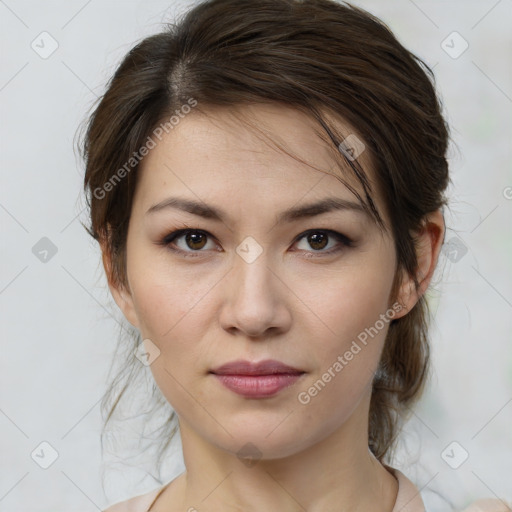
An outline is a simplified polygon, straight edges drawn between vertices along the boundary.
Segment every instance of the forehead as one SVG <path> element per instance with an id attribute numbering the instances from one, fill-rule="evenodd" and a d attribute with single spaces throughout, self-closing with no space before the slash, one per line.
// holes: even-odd
<path id="1" fill-rule="evenodd" d="M 242 200 L 260 199 L 266 204 L 263 198 L 275 196 L 274 204 L 312 200 L 329 194 L 353 201 L 359 201 L 337 177 L 341 177 L 361 194 L 363 189 L 333 143 L 314 120 L 299 110 L 275 104 L 256 104 L 236 107 L 210 107 L 205 110 L 196 109 L 181 119 L 178 125 L 163 136 L 144 158 L 139 168 L 138 189 L 136 195 L 137 202 L 146 205 L 165 198 L 165 194 L 178 190 L 195 199 L 207 197 L 224 201 L 226 195 L 235 194 Z M 379 205 L 379 201 L 369 155 L 363 151 L 357 158 L 372 185 L 374 201 Z M 347 124 L 338 123 L 336 128 L 349 139 L 357 136 Z"/>

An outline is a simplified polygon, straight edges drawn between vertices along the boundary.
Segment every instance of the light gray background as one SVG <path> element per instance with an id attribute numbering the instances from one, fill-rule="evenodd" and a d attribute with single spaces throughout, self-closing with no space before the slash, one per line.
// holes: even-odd
<path id="1" fill-rule="evenodd" d="M 2 224 L 2 266 L 0 280 L 0 301 L 3 315 L 0 379 L 0 511 L 96 511 L 105 505 L 150 490 L 158 485 L 139 464 L 107 469 L 105 496 L 101 481 L 99 401 L 107 383 L 107 373 L 118 333 L 119 312 L 112 306 L 100 265 L 100 252 L 79 222 L 87 220 L 81 193 L 83 166 L 72 149 L 75 132 L 122 57 L 141 37 L 160 31 L 160 25 L 193 2 L 114 0 L 33 1 L 0 0 L 2 59 L 0 75 L 2 189 L 0 196 L 0 217 Z M 510 23 L 512 8 L 511 0 L 453 1 L 404 0 L 389 2 L 365 1 L 354 2 L 384 19 L 404 45 L 433 66 L 455 143 L 450 152 L 452 180 L 450 209 L 446 214 L 449 247 L 442 255 L 434 287 L 429 294 L 436 319 L 432 329 L 434 377 L 404 434 L 403 443 L 395 464 L 419 485 L 432 510 L 451 510 L 435 501 L 434 489 L 447 497 L 458 511 L 478 497 L 497 497 L 512 501 L 512 320 L 512 195 L 511 146 L 512 95 Z M 38 446 L 45 440 L 60 454 L 46 471 L 33 461 L 31 452 L 49 454 Z M 48 237 L 58 250 L 43 263 L 32 251 L 42 237 Z M 167 481 L 183 470 L 180 451 L 168 462 Z M 42 33 L 46 30 L 59 45 L 53 54 L 44 59 L 30 46 L 34 40 L 39 52 L 50 50 L 51 40 Z M 469 458 L 455 470 L 442 457 L 456 465 L 467 451 Z M 466 43 L 451 32 L 456 31 L 470 46 L 455 59 Z M 444 448 L 456 441 L 454 450 Z"/>

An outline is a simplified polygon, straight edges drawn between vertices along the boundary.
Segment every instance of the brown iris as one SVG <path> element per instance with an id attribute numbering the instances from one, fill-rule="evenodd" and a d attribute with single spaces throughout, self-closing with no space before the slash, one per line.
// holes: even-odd
<path id="1" fill-rule="evenodd" d="M 206 239 L 207 239 L 206 235 L 201 233 L 187 233 L 185 239 L 188 247 L 192 249 L 202 249 L 206 243 Z"/>
<path id="2" fill-rule="evenodd" d="M 316 250 L 323 249 L 327 244 L 328 237 L 326 234 L 322 233 L 313 233 L 307 236 L 308 242 L 309 243 L 313 249 L 318 249 Z"/>

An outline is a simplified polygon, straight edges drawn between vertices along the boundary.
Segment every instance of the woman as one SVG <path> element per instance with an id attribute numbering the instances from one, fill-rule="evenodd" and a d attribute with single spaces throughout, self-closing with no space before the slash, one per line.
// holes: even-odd
<path id="1" fill-rule="evenodd" d="M 330 510 L 414 512 L 425 510 L 419 491 L 403 473 L 387 465 L 402 421 L 424 388 L 429 362 L 426 292 L 435 269 L 445 230 L 442 208 L 449 179 L 446 157 L 448 133 L 428 67 L 402 46 L 384 24 L 363 10 L 327 0 L 212 0 L 197 5 L 176 25 L 139 43 L 123 60 L 89 122 L 83 148 L 86 165 L 85 186 L 90 202 L 90 233 L 100 244 L 111 293 L 127 320 L 139 333 L 129 365 L 148 365 L 159 389 L 178 419 L 186 471 L 163 487 L 111 507 L 107 511 L 325 511 Z"/>

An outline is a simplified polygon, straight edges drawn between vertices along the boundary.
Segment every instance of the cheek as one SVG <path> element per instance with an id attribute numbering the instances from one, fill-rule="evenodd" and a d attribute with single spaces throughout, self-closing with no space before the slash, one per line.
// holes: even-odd
<path id="1" fill-rule="evenodd" d="M 357 404 L 365 389 L 371 382 L 378 363 L 390 322 L 395 314 L 388 301 L 393 279 L 393 262 L 391 258 L 387 261 L 366 261 L 364 265 L 352 267 L 327 280 L 318 281 L 315 294 L 305 286 L 297 292 L 306 298 L 312 313 L 303 317 L 304 327 L 307 332 L 315 335 L 315 362 L 312 377 L 307 384 L 310 388 L 304 387 L 300 390 L 306 392 L 301 403 L 311 403 L 313 409 L 332 406 L 342 415 L 346 414 Z"/>
<path id="2" fill-rule="evenodd" d="M 150 369 L 157 385 L 166 399 L 180 416 L 190 409 L 191 405 L 189 390 L 194 390 L 193 395 L 196 400 L 202 401 L 204 391 L 200 386 L 196 386 L 196 379 L 202 378 L 202 370 L 205 365 L 205 351 L 201 351 L 202 344 L 198 342 L 205 336 L 204 329 L 208 324 L 204 308 L 207 303 L 205 299 L 205 287 L 212 284 L 179 274 L 170 274 L 169 271 L 155 265 L 150 270 L 139 274 L 139 279 L 134 281 L 132 287 L 134 303 L 140 323 L 140 331 L 143 339 L 149 338 L 160 351 L 158 357 L 152 362 Z"/>
<path id="3" fill-rule="evenodd" d="M 200 276 L 183 267 L 175 267 L 163 249 L 155 256 L 154 250 L 143 251 L 133 254 L 129 264 L 130 283 L 134 305 L 141 324 L 141 331 L 147 336 L 152 335 L 161 342 L 165 342 L 167 338 L 173 339 L 174 332 L 180 328 L 180 324 L 189 322 L 188 316 L 196 309 L 200 309 L 202 301 L 207 293 L 214 285 L 214 280 L 212 276 Z"/>
<path id="4" fill-rule="evenodd" d="M 308 423 L 311 429 L 319 429 L 324 433 L 329 433 L 347 421 L 358 407 L 362 400 L 369 397 L 374 374 L 377 368 L 390 321 L 380 320 L 387 310 L 386 293 L 382 293 L 382 297 L 377 297 L 364 293 L 364 289 L 360 288 L 358 293 L 338 299 L 338 308 L 332 310 L 324 319 L 331 329 L 322 329 L 326 334 L 321 336 L 317 330 L 315 356 L 315 363 L 310 376 L 298 390 L 296 399 L 304 418 L 309 418 Z M 358 415 L 363 429 L 366 420 L 361 420 L 362 416 Z M 326 293 L 325 300 L 330 299 Z"/>
<path id="5" fill-rule="evenodd" d="M 393 263 L 390 257 L 388 262 L 382 262 L 365 260 L 362 264 L 350 266 L 330 275 L 305 278 L 297 282 L 294 292 L 303 299 L 309 311 L 306 316 L 310 332 L 313 332 L 316 325 L 317 342 L 324 345 L 323 349 L 341 350 L 346 346 L 350 346 L 351 341 L 372 327 L 390 307 L 388 301 L 393 279 Z M 383 326 L 379 322 L 378 331 L 383 330 Z M 315 283 L 314 289 L 310 283 Z"/>
<path id="6" fill-rule="evenodd" d="M 160 349 L 160 354 L 151 367 L 157 381 L 164 379 L 165 383 L 163 389 L 175 388 L 176 384 L 168 374 L 172 374 L 180 382 L 187 383 L 197 375 L 201 375 L 206 368 L 209 358 L 208 348 L 201 343 L 211 329 L 214 321 L 210 308 L 215 286 L 220 284 L 218 275 L 212 272 L 199 275 L 195 272 L 170 267 L 169 260 L 155 258 L 150 266 L 141 263 L 150 259 L 142 257 L 138 260 L 133 257 L 131 269 L 132 273 L 131 284 L 133 301 L 139 321 L 141 336 L 149 339 Z"/>

